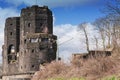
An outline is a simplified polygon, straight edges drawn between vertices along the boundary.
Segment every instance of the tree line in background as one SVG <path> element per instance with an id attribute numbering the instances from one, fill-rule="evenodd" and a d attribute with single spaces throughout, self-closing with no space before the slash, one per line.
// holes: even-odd
<path id="1" fill-rule="evenodd" d="M 120 47 L 120 0 L 110 0 L 106 2 L 106 6 L 105 7 L 102 11 L 103 12 L 107 15 L 106 16 L 96 19 L 92 24 L 98 32 L 99 34 L 100 39 L 101 37 L 102 42 L 102 46 L 103 50 L 105 50 L 109 48 L 114 47 L 116 50 L 117 48 L 120 53 L 119 49 Z M 88 23 L 84 22 L 82 23 L 78 26 L 78 29 L 83 29 L 81 30 L 85 33 L 84 34 L 86 41 L 86 47 L 88 52 L 89 50 L 89 39 L 86 26 L 87 26 Z M 94 36 L 95 44 L 96 45 L 96 49 L 99 49 L 99 45 L 98 47 L 99 43 L 98 38 L 95 34 Z"/>

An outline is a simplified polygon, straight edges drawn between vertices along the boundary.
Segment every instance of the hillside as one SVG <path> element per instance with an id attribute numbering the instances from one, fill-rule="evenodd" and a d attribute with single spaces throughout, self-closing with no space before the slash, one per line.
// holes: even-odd
<path id="1" fill-rule="evenodd" d="M 35 73 L 35 74 L 32 80 L 72 80 L 70 79 L 75 80 L 102 80 L 100 79 L 107 80 L 111 80 L 111 79 L 104 79 L 105 77 L 114 75 L 118 77 L 119 79 L 120 67 L 120 62 L 119 64 L 120 59 L 115 58 L 111 57 L 106 57 L 108 58 L 102 57 L 100 58 L 94 58 L 86 60 L 74 60 L 70 63 L 72 64 L 65 64 L 64 62 L 60 61 L 53 61 L 53 62 L 49 64 L 45 64 L 44 68 L 41 70 Z M 112 80 L 115 80 L 113 78 Z"/>

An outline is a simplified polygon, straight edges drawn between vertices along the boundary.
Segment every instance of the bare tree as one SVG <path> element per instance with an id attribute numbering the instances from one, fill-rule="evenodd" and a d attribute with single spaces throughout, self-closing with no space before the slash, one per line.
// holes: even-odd
<path id="1" fill-rule="evenodd" d="M 102 41 L 103 49 L 105 50 L 106 47 L 105 42 L 106 38 L 105 33 L 105 25 L 104 18 L 100 18 L 98 19 L 94 22 L 94 26 L 95 25 L 97 30 L 99 31 Z"/>
<path id="2" fill-rule="evenodd" d="M 112 42 L 115 47 L 119 47 L 120 42 L 119 44 L 120 40 L 120 21 L 115 21 L 113 25 L 112 36 Z"/>
<path id="3" fill-rule="evenodd" d="M 108 15 L 107 17 L 106 15 L 106 18 L 105 16 L 103 20 L 104 24 L 104 29 L 105 35 L 107 38 L 106 42 L 107 40 L 107 44 L 106 47 L 109 48 L 111 47 L 111 43 L 112 33 L 112 27 L 111 22 Z"/>
<path id="4" fill-rule="evenodd" d="M 117 44 L 118 46 L 118 42 L 120 39 L 120 16 L 112 15 L 108 15 L 106 19 L 106 23 L 107 27 L 106 26 L 107 35 L 108 37 L 109 35 L 112 41 L 112 45 L 115 47 L 116 45 L 118 48 Z"/>
<path id="5" fill-rule="evenodd" d="M 112 26 L 112 45 L 113 43 L 114 47 L 118 47 L 120 40 L 119 42 L 120 38 L 120 25 L 119 27 L 120 23 L 120 0 L 106 0 L 106 5 L 104 10 L 103 8 L 104 12 L 106 12 L 107 13 L 109 17 L 107 18 L 109 18 L 109 22 Z M 108 35 L 109 37 L 109 32 Z M 110 25 L 109 24 L 109 26 L 110 26 Z M 111 35 L 111 34 L 110 33 L 110 35 Z"/>
<path id="6" fill-rule="evenodd" d="M 104 10 L 104 12 L 106 12 L 108 14 L 120 15 L 120 0 L 107 0 L 106 2 L 106 6 Z"/>
<path id="7" fill-rule="evenodd" d="M 109 48 L 113 46 L 114 47 L 118 47 L 120 43 L 120 19 L 119 21 L 120 17 L 120 16 L 108 15 L 106 16 L 95 20 L 97 21 L 94 22 L 94 26 L 95 25 L 97 29 L 100 33 L 103 43 L 104 50 L 106 47 Z M 106 44 L 108 45 L 105 45 Z"/>
<path id="8" fill-rule="evenodd" d="M 98 38 L 95 36 L 94 36 L 96 48 L 98 51 Z"/>
<path id="9" fill-rule="evenodd" d="M 89 42 L 88 38 L 87 29 L 86 28 L 88 23 L 84 22 L 82 23 L 78 26 L 79 30 L 82 30 L 84 33 L 86 44 L 87 51 L 89 52 Z"/>

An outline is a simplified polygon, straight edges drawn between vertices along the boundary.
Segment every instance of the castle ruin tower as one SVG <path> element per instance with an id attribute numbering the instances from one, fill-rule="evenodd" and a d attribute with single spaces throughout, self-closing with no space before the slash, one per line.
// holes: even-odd
<path id="1" fill-rule="evenodd" d="M 46 6 L 40 7 L 36 5 L 33 5 L 33 6 L 25 8 L 24 7 L 21 11 L 20 17 L 10 17 L 6 19 L 5 27 L 4 32 L 5 35 L 4 40 L 4 44 L 2 48 L 3 64 L 3 80 L 16 80 L 20 79 L 29 80 L 34 73 L 40 69 L 40 64 L 51 62 L 51 61 L 56 59 L 56 54 L 57 46 L 56 39 L 57 41 L 57 36 L 53 35 L 53 20 L 52 11 Z"/>
<path id="2" fill-rule="evenodd" d="M 39 7 L 37 5 L 33 5 L 35 6 L 25 8 L 24 10 L 23 8 L 21 12 L 20 23 L 21 21 L 20 26 L 21 26 L 20 29 L 20 52 L 19 63 L 20 67 L 19 65 L 19 69 L 21 72 L 32 71 L 37 71 L 39 67 L 39 64 L 41 64 L 45 62 L 50 62 L 51 60 L 55 60 L 56 56 L 56 44 L 55 39 L 56 41 L 56 36 L 53 35 L 53 24 L 52 13 L 48 8 L 47 6 Z"/>
<path id="3" fill-rule="evenodd" d="M 9 17 L 11 18 L 7 18 L 6 20 L 4 32 L 5 36 L 4 39 L 3 54 L 2 52 L 3 60 L 3 74 L 7 75 L 8 74 L 12 74 L 17 71 L 18 71 L 18 59 L 17 55 L 19 52 L 20 34 L 19 35 L 20 27 L 20 17 Z"/>

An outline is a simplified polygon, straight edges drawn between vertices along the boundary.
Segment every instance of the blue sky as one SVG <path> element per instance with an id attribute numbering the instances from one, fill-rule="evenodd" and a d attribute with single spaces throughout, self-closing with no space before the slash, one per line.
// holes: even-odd
<path id="1" fill-rule="evenodd" d="M 40 6 L 46 5 L 52 10 L 54 18 L 54 34 L 58 36 L 58 41 L 59 53 L 60 57 L 64 58 L 65 59 L 70 57 L 72 53 L 81 53 L 86 51 L 85 45 L 84 42 L 84 36 L 79 34 L 79 33 L 77 30 L 78 25 L 83 22 L 88 22 L 88 32 L 92 34 L 92 36 L 95 32 L 93 30 L 93 26 L 90 24 L 96 19 L 105 15 L 99 10 L 102 10 L 104 8 L 105 4 L 105 0 L 37 0 L 37 4 Z M 4 31 L 5 19 L 8 17 L 12 17 L 21 15 L 20 14 L 20 10 L 25 7 L 35 5 L 36 0 L 0 0 L 0 47 L 4 44 Z M 92 49 L 95 47 L 91 44 L 92 45 L 91 47 Z M 60 44 L 64 42 L 66 42 L 66 43 L 59 45 Z M 0 52 L 2 51 L 2 48 L 0 48 Z M 0 56 L 0 62 L 2 58 Z M 94 43 L 92 40 L 91 43 Z M 67 42 L 65 41 L 69 41 Z M 73 40 L 70 40 L 71 39 Z"/>
<path id="2" fill-rule="evenodd" d="M 54 15 L 56 19 L 55 25 L 64 24 L 72 23 L 70 24 L 76 25 L 82 22 L 93 22 L 95 19 L 104 15 L 101 11 L 100 13 L 100 9 L 102 9 L 104 5 L 105 1 L 103 0 L 65 0 L 67 1 L 60 0 L 56 0 L 58 1 L 54 0 L 50 1 L 51 0 L 37 0 L 37 4 L 40 5 L 46 5 L 52 10 Z M 3 8 L 8 8 L 10 7 L 16 9 L 19 13 L 21 9 L 27 6 L 31 6 L 34 5 L 36 0 L 16 0 L 18 1 L 14 0 L 0 0 L 0 7 Z"/>
<path id="3" fill-rule="evenodd" d="M 82 22 L 92 22 L 97 18 L 104 15 L 104 13 L 103 15 L 100 11 L 100 7 L 98 5 L 98 7 L 90 5 L 91 6 L 76 6 L 69 8 L 63 8 L 59 7 L 61 8 L 56 8 L 52 9 L 52 10 L 54 14 L 56 19 L 56 23 L 54 24 L 65 24 L 70 23 L 76 25 L 81 23 Z"/>

